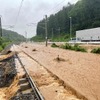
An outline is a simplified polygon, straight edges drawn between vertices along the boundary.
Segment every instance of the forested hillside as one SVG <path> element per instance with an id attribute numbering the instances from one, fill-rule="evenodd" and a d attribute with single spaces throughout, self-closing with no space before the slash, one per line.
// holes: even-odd
<path id="1" fill-rule="evenodd" d="M 16 32 L 8 30 L 3 29 L 2 32 L 2 37 L 8 40 L 9 41 L 18 41 L 19 42 L 20 41 L 24 41 L 25 40 L 24 36 L 21 35 Z"/>
<path id="2" fill-rule="evenodd" d="M 24 36 L 20 35 L 16 32 L 15 32 L 8 30 L 2 29 L 2 37 L 0 37 L 0 52 L 9 44 L 11 44 L 13 42 L 18 42 L 25 41 L 25 40 Z"/>
<path id="3" fill-rule="evenodd" d="M 79 0 L 76 4 L 72 4 L 68 3 L 69 4 L 65 6 L 67 7 L 63 7 L 63 9 L 57 13 L 56 14 L 52 14 L 49 18 L 48 16 L 48 37 L 51 38 L 55 38 L 64 36 L 62 37 L 66 39 L 69 37 L 70 29 L 69 25 L 70 19 L 69 17 L 72 17 L 72 25 L 73 29 L 72 27 L 73 36 L 75 35 L 75 31 L 78 30 L 80 30 L 90 28 L 99 27 L 100 25 L 100 0 Z M 37 32 L 36 36 L 43 38 L 45 38 L 45 32 L 44 28 L 41 27 L 45 27 L 45 19 L 44 19 L 40 21 L 37 26 Z"/>

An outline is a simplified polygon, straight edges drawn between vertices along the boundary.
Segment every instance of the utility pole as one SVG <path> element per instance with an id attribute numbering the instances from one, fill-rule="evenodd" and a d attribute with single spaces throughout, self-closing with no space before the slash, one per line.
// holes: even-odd
<path id="1" fill-rule="evenodd" d="M 2 37 L 2 28 L 1 19 L 1 15 L 0 17 L 0 37 Z"/>
<path id="2" fill-rule="evenodd" d="M 72 17 L 70 17 L 70 40 L 72 40 Z"/>
<path id="3" fill-rule="evenodd" d="M 60 40 L 60 30 L 61 32 L 60 26 L 58 30 L 59 36 L 59 42 Z"/>
<path id="4" fill-rule="evenodd" d="M 25 30 L 25 34 L 26 42 L 27 44 L 27 32 Z"/>
<path id="5" fill-rule="evenodd" d="M 53 28 L 52 29 L 52 40 L 54 36 Z"/>
<path id="6" fill-rule="evenodd" d="M 45 35 L 46 43 L 46 48 L 48 44 L 48 42 L 47 44 L 48 39 L 47 35 L 48 37 L 47 25 L 47 15 L 45 15 L 45 31 L 46 37 Z"/>

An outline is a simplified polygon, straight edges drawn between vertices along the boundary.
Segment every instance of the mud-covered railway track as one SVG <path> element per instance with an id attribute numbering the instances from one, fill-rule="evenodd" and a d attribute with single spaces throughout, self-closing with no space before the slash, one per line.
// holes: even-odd
<path id="1" fill-rule="evenodd" d="M 31 59 L 37 63 L 41 66 L 43 66 L 43 68 L 55 78 L 57 79 L 57 81 L 61 82 L 61 85 L 65 87 L 66 90 L 69 89 L 71 90 L 72 94 L 73 94 L 78 98 L 81 98 L 83 100 L 88 100 L 85 96 L 75 90 L 74 88 L 70 87 L 71 86 L 67 84 L 55 74 L 53 73 L 49 70 L 36 59 L 30 54 L 32 53 L 29 53 L 26 51 L 19 47 L 18 47 L 21 51 L 22 52 L 26 55 Z M 26 45 L 25 49 L 27 47 Z M 68 91 L 69 91 L 70 90 L 68 90 Z M 79 99 L 77 99 L 77 100 L 78 100 Z"/>
<path id="2" fill-rule="evenodd" d="M 29 74 L 29 73 L 22 62 L 18 55 L 19 54 L 16 54 L 16 58 L 17 58 L 21 66 L 24 70 L 25 71 L 25 75 L 24 75 L 23 79 L 21 79 L 19 80 L 20 90 L 19 91 L 29 90 L 28 91 L 27 95 L 28 94 L 31 94 L 31 98 L 28 100 L 44 100 L 44 98 L 35 84 L 35 83 Z M 16 100 L 18 99 L 13 99 Z M 23 100 L 25 99 L 20 99 Z M 19 98 L 18 100 L 20 100 Z M 25 84 L 26 84 L 26 85 L 25 86 Z M 22 93 L 23 95 L 23 92 Z M 25 93 L 24 94 L 25 96 Z M 30 95 L 29 96 L 30 98 Z"/>
<path id="3" fill-rule="evenodd" d="M 33 77 L 39 87 L 39 90 L 41 86 L 42 88 L 46 86 L 47 85 L 48 86 L 49 86 L 54 83 L 58 85 L 56 86 L 53 86 L 53 88 L 57 87 L 57 91 L 58 90 L 57 92 L 56 89 L 52 92 L 54 93 L 56 92 L 55 97 L 55 98 L 57 98 L 56 96 L 60 95 L 58 96 L 60 97 L 61 96 L 62 99 L 64 95 L 64 98 L 69 98 L 69 99 L 74 98 L 76 100 L 82 100 L 80 99 L 85 100 L 87 100 L 87 98 L 80 94 L 76 94 L 76 91 L 72 88 L 70 86 L 66 85 L 66 83 L 62 80 L 55 74 L 53 73 L 49 70 L 36 59 L 30 54 L 32 53 L 29 53 L 19 46 L 14 47 L 17 48 L 19 53 L 18 54 L 16 57 L 18 60 L 22 68 L 24 69 L 25 73 L 27 73 L 23 78 L 29 79 L 28 80 L 28 81 L 35 97 L 35 99 L 20 99 L 23 100 L 44 100 L 43 96 L 41 94 L 35 84 L 34 85 L 35 81 L 34 83 L 32 79 Z M 35 74 L 37 75 L 36 73 L 33 75 L 32 74 L 30 68 L 33 68 L 28 65 L 34 65 L 32 66 L 37 65 L 37 69 L 39 65 L 39 67 L 40 69 L 38 70 L 42 69 L 43 73 L 40 74 L 43 75 L 45 74 L 43 74 L 44 72 L 48 75 L 47 76 L 45 75 L 45 78 L 44 76 L 39 78 L 39 82 L 38 79 L 36 79 Z M 49 80 L 42 82 L 44 81 L 42 81 L 44 77 L 44 80 L 47 78 L 48 76 L 51 80 L 52 81 L 48 81 Z M 61 87 L 63 87 L 62 91 L 66 91 L 66 94 L 65 92 L 61 93 L 60 92 Z M 48 93 L 47 95 L 43 94 L 45 98 L 45 99 L 49 100 L 47 99 L 48 97 Z M 12 99 L 15 100 L 21 100 L 19 99 Z M 72 96 L 66 96 L 70 94 Z M 48 82 L 51 82 L 50 85 Z M 29 63 L 34 62 L 31 64 Z M 30 71 L 30 73 L 27 72 Z M 31 74 L 32 78 L 30 76 Z M 26 62 L 27 59 L 27 64 Z M 40 84 L 40 80 L 41 82 Z M 44 85 L 45 83 L 46 85 Z M 63 99 L 65 100 L 67 99 Z M 46 83 L 47 81 L 47 84 Z M 51 91 L 50 92 L 51 94 Z M 68 92 L 70 93 L 67 93 Z"/>
<path id="4" fill-rule="evenodd" d="M 17 51 L 15 50 L 14 49 L 14 45 L 12 44 L 8 45 L 0 54 L 0 87 L 3 87 L 8 86 L 7 92 L 8 90 L 9 92 L 9 93 L 4 92 L 8 95 L 6 95 L 6 100 L 44 100 L 44 99 L 38 88 L 35 84 L 35 83 L 29 74 L 29 73 L 25 67 L 19 56 Z M 17 68 L 18 68 L 18 65 L 16 64 L 16 60 L 21 68 L 22 69 L 23 69 L 24 74 L 20 77 L 19 78 L 18 73 L 20 73 Z M 12 89 L 14 88 L 13 85 L 16 85 L 12 83 L 14 82 L 13 81 L 17 84 L 15 88 L 16 88 L 14 92 L 13 91 L 12 95 L 10 95 L 10 89 L 12 86 Z M 12 93 L 13 90 L 11 90 Z"/>

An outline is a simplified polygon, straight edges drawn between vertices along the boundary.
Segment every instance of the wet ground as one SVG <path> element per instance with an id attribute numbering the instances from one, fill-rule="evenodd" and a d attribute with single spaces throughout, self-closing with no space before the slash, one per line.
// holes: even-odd
<path id="1" fill-rule="evenodd" d="M 78 95 L 79 93 L 86 97 L 90 100 L 99 100 L 100 98 L 100 71 L 100 66 L 99 68 L 100 62 L 100 55 L 98 55 L 90 53 L 85 53 L 72 51 L 60 49 L 57 48 L 45 47 L 45 45 L 29 44 L 28 43 L 27 48 L 25 48 L 26 44 L 22 44 L 22 49 L 29 54 L 43 66 L 47 69 L 51 71 L 52 73 L 56 75 L 62 80 L 66 83 L 66 85 L 71 87 L 71 88 L 76 90 L 76 94 Z M 54 60 L 54 59 L 58 57 L 58 54 L 60 58 L 65 59 L 65 61 L 58 62 Z M 36 50 L 34 53 L 33 49 L 37 49 Z"/>
<path id="2" fill-rule="evenodd" d="M 89 100 L 99 100 L 100 98 L 100 66 L 99 68 L 100 62 L 100 55 L 98 55 L 90 53 L 84 53 L 66 50 L 55 48 L 51 48 L 50 46 L 46 47 L 42 44 L 25 44 L 27 43 L 19 45 L 21 46 L 19 47 L 34 59 L 33 60 L 26 55 L 20 50 L 18 46 L 15 46 L 11 49 L 14 51 L 18 51 L 21 59 L 25 66 L 28 70 L 31 76 L 35 81 L 40 91 L 45 98 L 47 100 L 84 100 L 86 99 L 82 97 L 86 97 Z M 9 87 L 1 88 L 0 91 L 0 100 L 8 100 L 13 96 L 14 96 L 16 92 L 19 88 L 18 83 L 19 78 L 21 78 L 24 74 L 23 70 L 17 60 L 15 60 L 18 73 L 13 82 Z"/>
<path id="3" fill-rule="evenodd" d="M 19 55 L 26 68 L 27 68 L 31 76 L 36 83 L 40 90 L 40 91 L 44 97 L 45 99 L 46 100 L 82 100 L 78 98 L 72 93 L 74 92 L 70 91 L 72 90 L 66 89 L 65 88 L 62 81 L 54 75 L 46 70 L 45 68 L 35 61 L 31 59 L 26 55 L 23 53 L 19 53 Z"/>

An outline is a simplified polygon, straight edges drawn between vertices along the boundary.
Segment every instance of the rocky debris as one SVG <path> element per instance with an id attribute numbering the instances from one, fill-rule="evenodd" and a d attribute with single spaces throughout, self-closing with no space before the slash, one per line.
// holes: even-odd
<path id="1" fill-rule="evenodd" d="M 1 53 L 1 55 L 3 55 L 7 54 L 11 52 L 11 48 L 13 44 L 9 44 L 9 45 L 5 47 L 5 48 Z"/>
<path id="2" fill-rule="evenodd" d="M 38 51 L 35 49 L 31 50 L 34 51 Z"/>
<path id="3" fill-rule="evenodd" d="M 12 52 L 6 55 L 1 55 L 0 58 L 0 87 L 3 87 L 9 84 L 16 74 L 16 71 L 14 57 L 14 52 Z"/>
<path id="4" fill-rule="evenodd" d="M 0 55 L 0 62 L 5 61 L 3 60 L 9 59 L 15 55 L 17 53 L 15 52 L 8 51 L 7 54 L 3 55 Z"/>
<path id="5" fill-rule="evenodd" d="M 21 94 L 18 96 L 14 96 L 16 97 L 11 98 L 11 100 L 36 100 L 35 96 L 33 94 L 29 93 L 30 94 Z"/>
<path id="6" fill-rule="evenodd" d="M 25 48 L 28 48 L 26 45 Z"/>
<path id="7" fill-rule="evenodd" d="M 63 61 L 67 61 L 64 59 L 59 57 L 59 56 L 58 54 L 57 58 L 53 59 L 58 62 Z"/>

